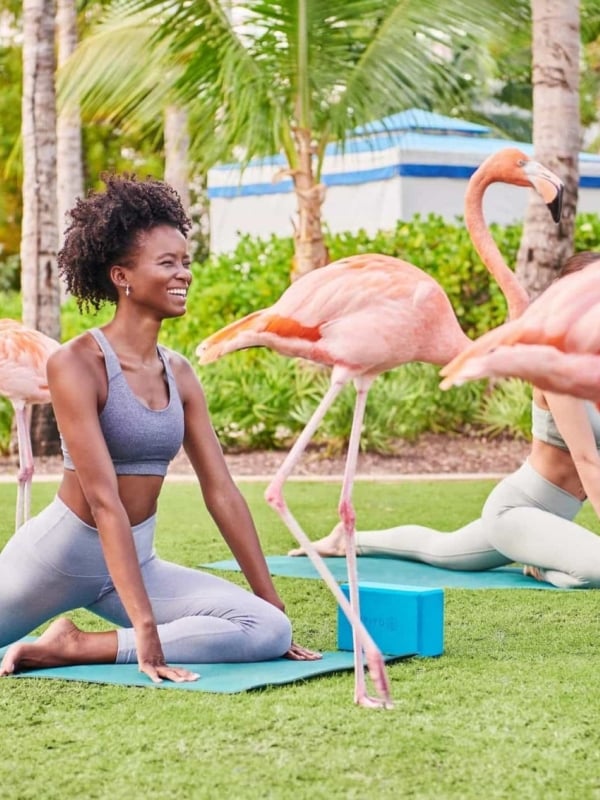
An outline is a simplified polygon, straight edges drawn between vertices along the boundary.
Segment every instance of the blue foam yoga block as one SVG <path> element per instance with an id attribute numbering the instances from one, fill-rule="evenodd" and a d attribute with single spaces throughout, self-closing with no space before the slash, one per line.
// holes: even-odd
<path id="1" fill-rule="evenodd" d="M 403 655 L 438 656 L 443 653 L 444 639 L 444 589 L 365 582 L 359 582 L 359 601 L 362 622 L 383 654 L 390 655 Z M 346 616 L 338 605 L 338 646 L 340 650 L 353 650 L 352 631 Z M 341 588 L 348 599 L 350 594 L 348 584 L 342 584 Z"/>

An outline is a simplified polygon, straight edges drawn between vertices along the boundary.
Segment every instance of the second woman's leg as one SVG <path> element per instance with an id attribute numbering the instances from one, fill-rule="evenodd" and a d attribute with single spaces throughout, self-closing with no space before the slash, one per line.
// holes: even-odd
<path id="1" fill-rule="evenodd" d="M 361 556 L 381 556 L 416 561 L 447 569 L 476 571 L 490 569 L 510 563 L 510 560 L 496 550 L 490 543 L 485 526 L 480 518 L 455 531 L 445 532 L 419 525 L 403 525 L 392 528 L 366 531 L 356 531 L 357 554 Z M 312 543 L 316 550 L 324 557 L 344 556 L 346 551 L 346 536 L 341 522 L 325 537 Z M 296 548 L 288 554 L 294 556 L 305 555 L 304 548 Z"/>
<path id="2" fill-rule="evenodd" d="M 421 562 L 446 569 L 475 571 L 490 569 L 510 563 L 511 559 L 496 550 L 490 542 L 485 525 L 480 518 L 455 531 L 443 532 L 419 525 L 404 525 L 389 529 L 370 531 L 357 531 L 356 538 L 358 555 L 375 555 L 399 558 Z"/>
<path id="3" fill-rule="evenodd" d="M 491 541 L 496 548 L 512 560 L 539 568 L 543 579 L 561 588 L 600 588 L 600 537 L 572 521 L 582 505 L 577 498 L 544 479 L 527 462 L 516 475 L 502 482 L 492 493 L 485 504 L 482 515 L 487 527 Z"/>
<path id="4" fill-rule="evenodd" d="M 542 579 L 560 588 L 600 588 L 600 537 L 582 526 L 551 513 L 534 508 L 513 508 L 500 516 L 491 524 L 491 534 L 495 545 L 514 561 L 537 567 Z"/>

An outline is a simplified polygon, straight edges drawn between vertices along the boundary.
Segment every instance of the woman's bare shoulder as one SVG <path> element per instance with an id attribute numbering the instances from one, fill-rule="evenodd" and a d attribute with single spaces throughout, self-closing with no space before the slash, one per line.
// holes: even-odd
<path id="1" fill-rule="evenodd" d="M 191 368 L 190 361 L 181 353 L 173 349 L 161 344 L 160 348 L 164 355 L 165 354 L 168 359 L 170 364 L 174 367 L 184 368 L 186 367 Z"/>
<path id="2" fill-rule="evenodd" d="M 188 380 L 197 378 L 196 374 L 191 363 L 188 358 L 176 351 L 161 345 L 162 350 L 167 358 L 176 380 Z"/>
<path id="3" fill-rule="evenodd" d="M 94 339 L 87 331 L 62 344 L 52 355 L 47 363 L 50 370 L 58 368 L 64 369 L 69 368 L 88 367 L 99 362 L 101 358 L 101 353 Z"/>

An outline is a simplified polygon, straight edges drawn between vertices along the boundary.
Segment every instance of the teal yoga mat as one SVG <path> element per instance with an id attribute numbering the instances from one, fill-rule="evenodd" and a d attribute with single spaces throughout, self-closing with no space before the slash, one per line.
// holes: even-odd
<path id="1" fill-rule="evenodd" d="M 519 567 L 503 567 L 480 572 L 447 570 L 416 562 L 393 558 L 364 556 L 358 558 L 359 581 L 438 588 L 495 589 L 558 589 L 550 584 L 538 581 L 523 574 Z M 266 559 L 271 575 L 313 579 L 320 577 L 307 557 L 270 556 Z M 325 563 L 338 581 L 343 582 L 347 579 L 346 558 L 324 558 Z M 226 560 L 200 565 L 200 567 L 230 571 L 240 571 L 236 560 Z"/>
<path id="2" fill-rule="evenodd" d="M 29 678 L 52 679 L 137 687 L 220 693 L 237 693 L 273 685 L 280 685 L 304 680 L 329 673 L 353 669 L 353 655 L 350 651 L 323 652 L 323 658 L 318 661 L 295 661 L 280 659 L 264 662 L 233 664 L 187 664 L 183 666 L 200 675 L 200 679 L 194 682 L 178 683 L 166 681 L 156 684 L 138 671 L 137 664 L 110 664 L 61 667 L 33 670 L 16 674 L 13 679 Z M 386 661 L 398 660 L 399 656 L 384 656 Z M 6 649 L 0 648 L 0 659 Z"/>

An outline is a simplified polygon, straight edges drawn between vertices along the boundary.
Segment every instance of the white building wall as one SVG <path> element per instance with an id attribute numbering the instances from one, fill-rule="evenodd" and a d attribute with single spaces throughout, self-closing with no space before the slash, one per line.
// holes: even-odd
<path id="1" fill-rule="evenodd" d="M 347 186 L 328 186 L 322 210 L 322 216 L 325 226 L 334 233 L 364 229 L 369 235 L 373 235 L 380 229 L 393 228 L 402 216 L 402 178 L 396 177 L 391 179 Z"/>
<path id="2" fill-rule="evenodd" d="M 324 225 L 333 232 L 366 230 L 370 236 L 380 229 L 394 228 L 399 219 L 410 220 L 417 212 L 424 217 L 433 212 L 452 222 L 463 215 L 468 173 L 490 153 L 515 143 L 477 138 L 424 135 L 406 137 L 404 144 L 377 150 L 357 142 L 356 151 L 325 156 L 323 179 L 328 185 L 323 210 Z M 241 233 L 268 239 L 269 235 L 291 236 L 296 215 L 296 202 L 290 178 L 282 175 L 283 159 L 273 159 L 271 163 L 247 167 L 242 174 L 235 166 L 218 167 L 209 172 L 209 184 L 212 252 L 219 253 L 234 250 Z M 484 213 L 488 223 L 508 224 L 524 218 L 528 199 L 528 190 L 503 184 L 493 184 L 484 195 Z M 582 154 L 580 165 L 582 184 L 579 191 L 579 212 L 600 213 L 600 157 Z M 516 143 L 526 152 L 531 153 L 531 145 Z M 221 196 L 241 192 L 238 196 Z M 423 174 L 402 174 L 410 171 Z"/>

